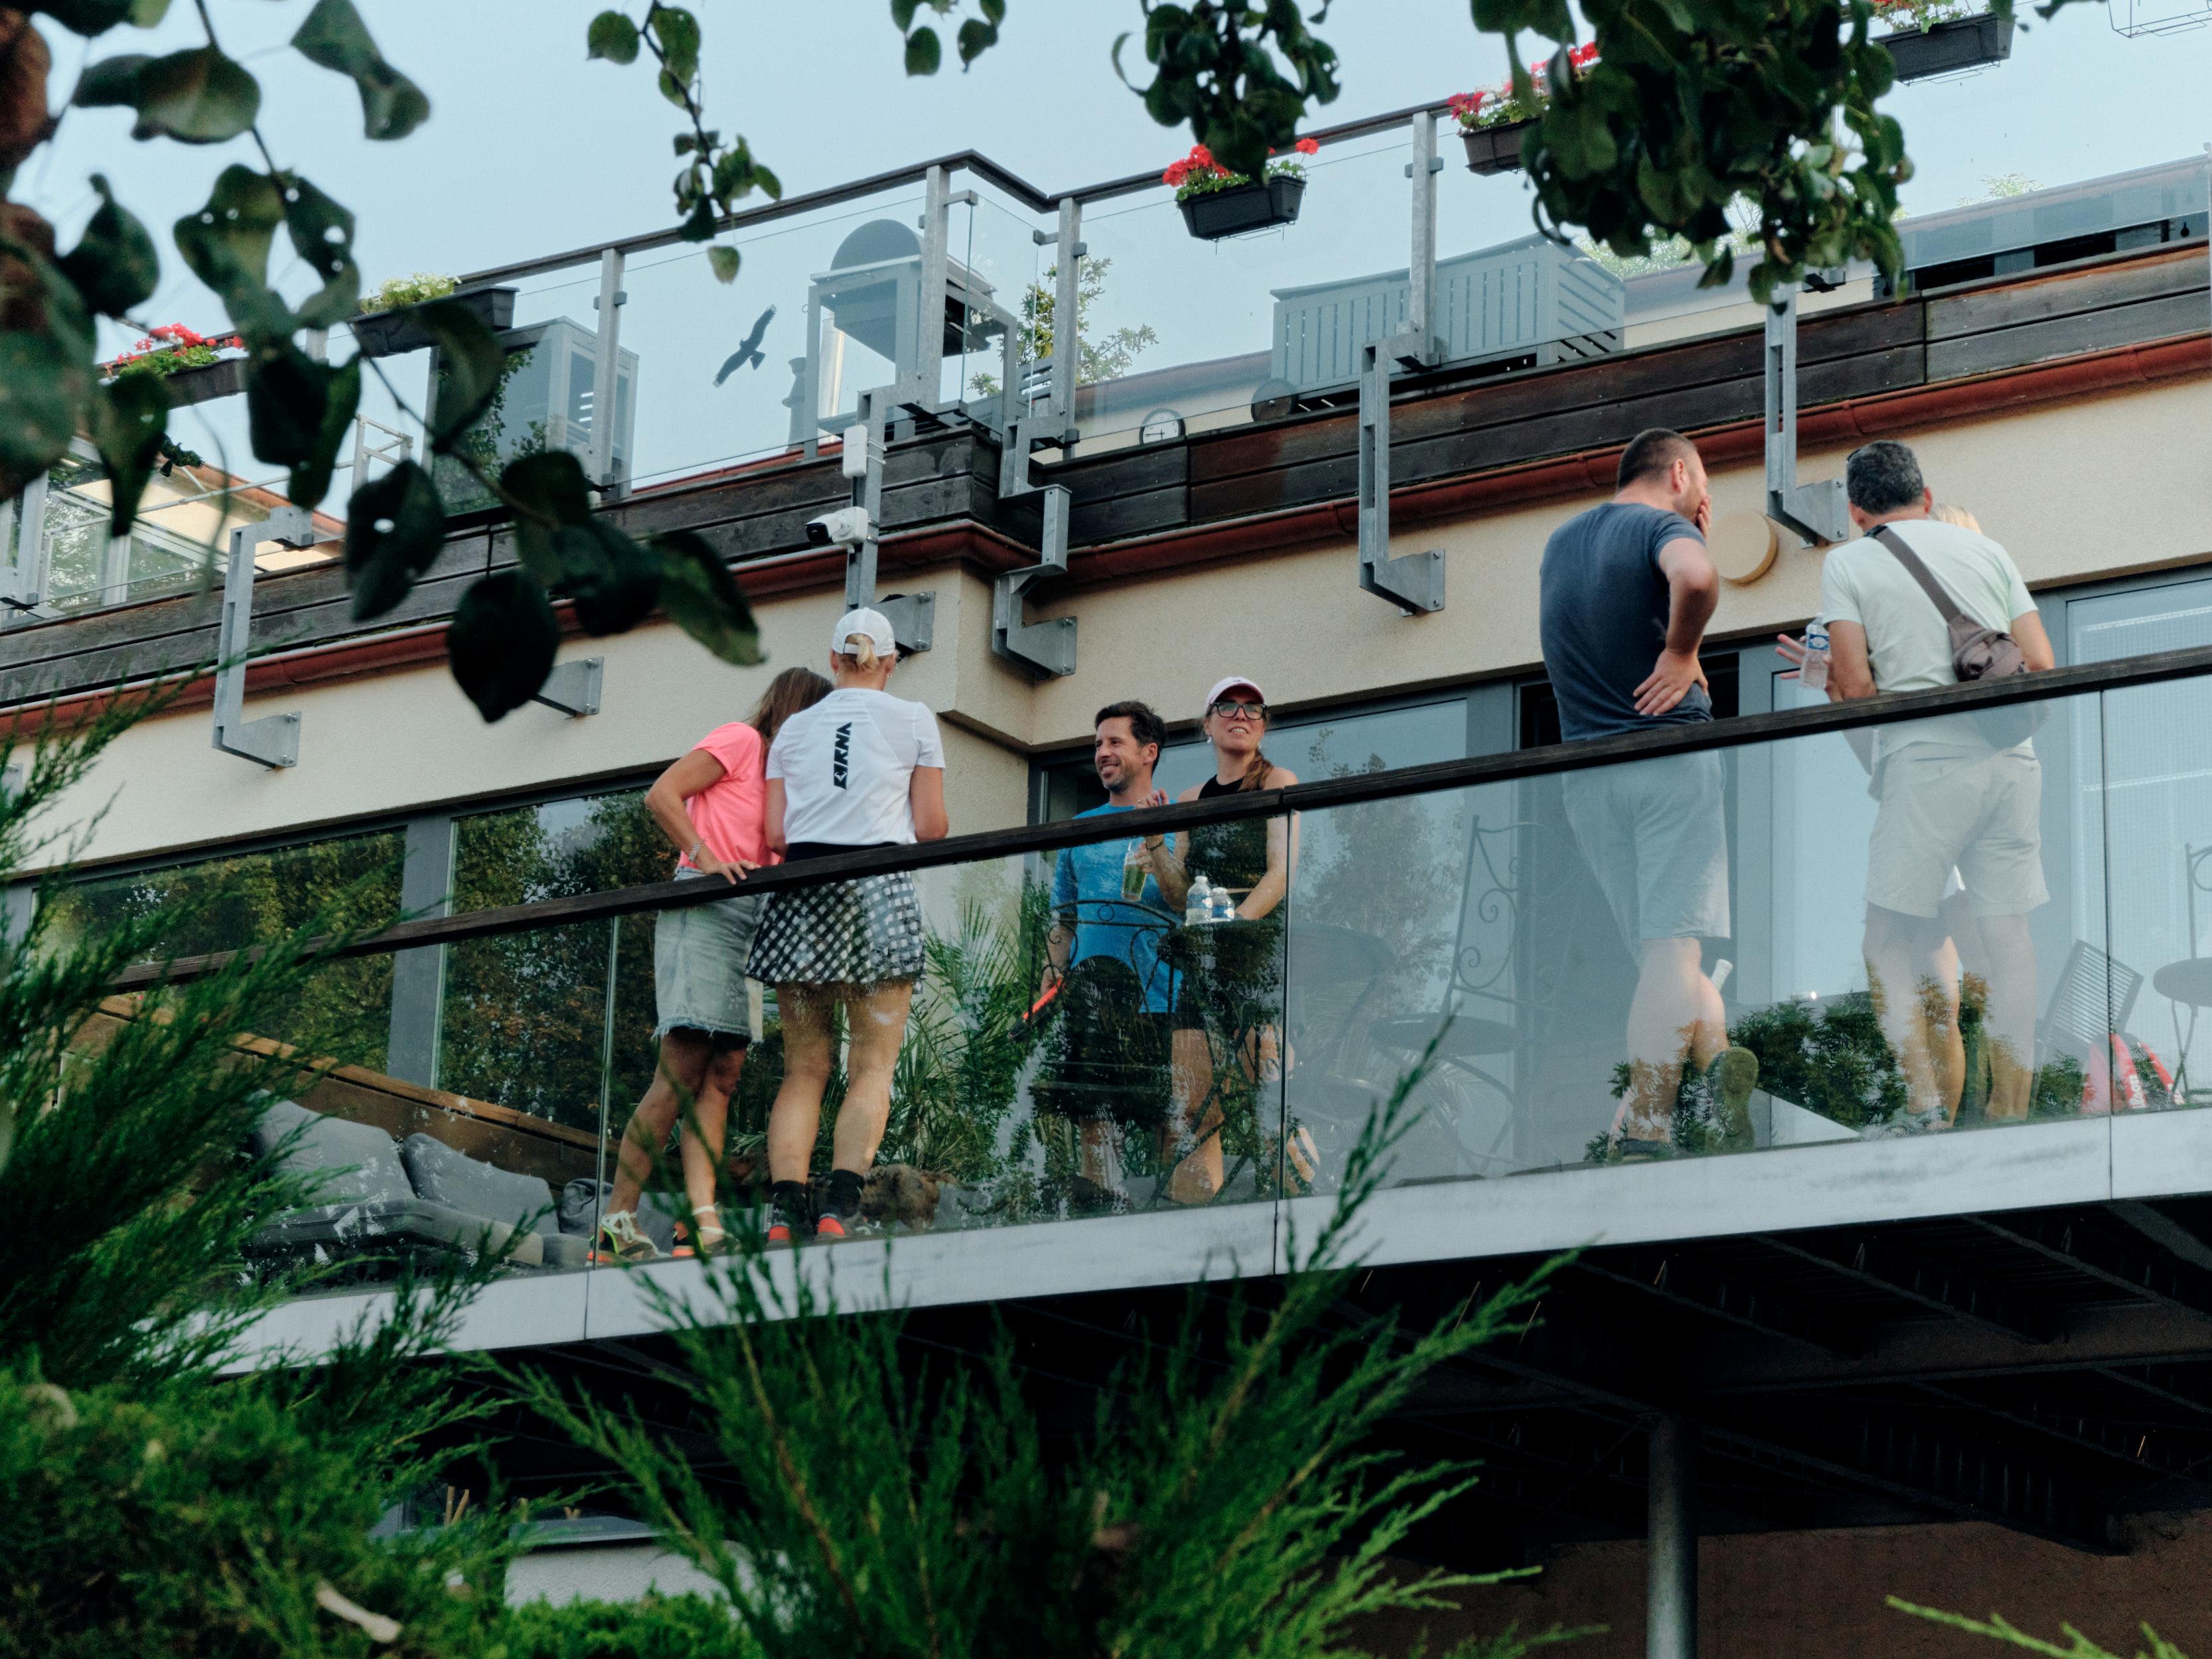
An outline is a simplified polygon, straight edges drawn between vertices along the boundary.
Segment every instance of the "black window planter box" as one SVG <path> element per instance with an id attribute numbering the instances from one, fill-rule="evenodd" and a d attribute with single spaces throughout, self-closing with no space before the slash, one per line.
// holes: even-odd
<path id="1" fill-rule="evenodd" d="M 195 368 L 178 369 L 161 378 L 172 407 L 180 407 L 239 394 L 245 390 L 246 358 L 222 359 Z"/>
<path id="2" fill-rule="evenodd" d="M 1178 204 L 1190 234 L 1195 238 L 1210 240 L 1296 222 L 1306 181 L 1301 178 L 1284 176 L 1261 181 L 1255 181 L 1189 198 Z"/>
<path id="3" fill-rule="evenodd" d="M 1531 119 L 1462 131 L 1469 171 L 1489 177 L 1522 169 L 1521 148 L 1525 133 L 1536 124 Z"/>
<path id="4" fill-rule="evenodd" d="M 349 323 L 360 355 L 370 357 L 397 356 L 433 346 L 436 341 L 410 306 L 388 312 L 356 315 Z M 494 287 L 462 291 L 447 297 L 468 307 L 495 334 L 511 328 L 517 289 L 510 287 Z"/>
<path id="5" fill-rule="evenodd" d="M 2010 56 L 2014 19 L 1984 15 L 1941 22 L 1924 31 L 1914 28 L 1877 38 L 1875 43 L 1886 48 L 1892 57 L 1898 82 L 1908 82 L 1963 71 L 2003 61 Z"/>

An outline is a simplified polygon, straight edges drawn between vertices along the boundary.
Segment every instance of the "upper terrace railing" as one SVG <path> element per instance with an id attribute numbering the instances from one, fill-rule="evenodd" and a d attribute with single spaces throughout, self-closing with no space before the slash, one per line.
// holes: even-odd
<path id="1" fill-rule="evenodd" d="M 1929 1179 L 1936 1212 L 2037 1201 L 2015 1150 L 2056 1134 L 2102 1175 L 2116 1121 L 2212 1102 L 2212 1049 L 2194 1023 L 2212 991 L 2212 649 L 2074 667 L 2021 681 L 1824 707 L 1401 771 L 1310 780 L 1285 790 L 832 858 L 761 872 L 750 884 L 777 904 L 794 890 L 862 873 L 911 872 L 928 939 L 881 1159 L 928 1177 L 883 1188 L 897 1224 L 945 1235 L 1133 1211 L 1131 1239 L 1188 1235 L 1167 1211 L 1255 1212 L 1332 1186 L 1367 1115 L 1433 1043 L 1389 1176 L 1441 1216 L 1506 1215 L 1516 1191 L 1477 1184 L 1545 1170 L 1587 1203 L 1629 1192 L 1681 1237 L 1715 1230 L 1711 1182 L 1651 1186 L 1715 1158 L 1781 1152 L 1846 1220 L 1887 1214 L 1884 1182 Z M 398 924 L 349 946 L 301 998 L 301 1030 L 264 1034 L 310 1045 L 341 1015 L 380 1026 L 395 992 L 394 959 L 436 964 L 444 1076 L 472 1078 L 469 1096 L 423 1089 L 361 1067 L 334 1073 L 302 1100 L 319 1121 L 307 1147 L 344 1176 L 330 1206 L 271 1231 L 259 1246 L 272 1260 L 317 1253 L 373 1281 L 403 1255 L 454 1249 L 492 1222 L 536 1225 L 516 1273 L 584 1266 L 615 1143 L 653 1066 L 653 917 L 727 890 L 694 878 Z M 1293 830 L 1297 849 L 1281 904 L 1262 919 L 1199 922 L 1152 886 L 1068 890 L 1068 848 L 1164 832 L 1178 849 L 1233 825 Z M 769 994 L 731 1121 L 738 1173 L 757 1173 L 761 1129 L 781 1070 L 780 1021 Z M 1042 1007 L 1048 927 L 1070 914 L 1093 961 Z M 1756 1057 L 1759 1075 L 1663 1076 L 1698 1020 L 1698 1059 L 1725 1043 Z M 63 896 L 59 927 L 92 927 L 132 892 L 94 883 Z M 1869 896 L 1892 909 L 1933 911 L 1921 928 L 1867 933 Z M 684 1208 L 666 1176 L 648 1204 L 667 1248 Z M 219 957 L 137 969 L 118 991 L 139 994 Z M 1859 1167 L 1862 1140 L 1916 1136 L 1905 1161 Z M 2170 1193 L 2203 1187 L 2204 1174 L 2181 1164 L 2154 1172 Z M 1413 1253 L 1474 1249 L 1438 1232 Z M 1990 748 L 2027 730 L 2033 755 Z M 1098 1284 L 1136 1268 L 1095 1261 Z M 1881 805 L 1861 754 L 1880 756 Z M 1533 1236 L 1483 1248 L 1552 1248 Z"/>
<path id="2" fill-rule="evenodd" d="M 1032 441 L 1067 438 L 1086 456 L 1350 398 L 1362 348 L 1407 330 L 1426 292 L 1430 368 L 1500 373 L 1612 354 L 1638 342 L 1633 284 L 1586 252 L 1536 238 L 1519 176 L 1471 173 L 1449 118 L 1436 133 L 1441 173 L 1414 166 L 1439 103 L 1320 128 L 1295 223 L 1220 241 L 1194 236 L 1158 172 L 1181 144 L 1171 133 L 1140 172 L 1050 193 L 972 151 L 925 161 L 733 216 L 717 237 L 744 260 L 733 285 L 714 281 L 705 249 L 667 230 L 469 273 L 463 281 L 500 324 L 511 366 L 500 404 L 475 435 L 483 459 L 500 462 L 541 447 L 573 451 L 610 496 L 654 492 L 811 455 L 843 433 L 861 392 L 890 388 L 904 418 L 972 423 L 999 434 L 1027 416 Z M 130 538 L 106 536 L 103 482 L 88 451 L 27 498 L 7 534 L 33 534 L 50 570 L 38 615 L 189 589 L 228 530 L 282 503 L 283 477 L 251 460 L 237 371 L 220 364 L 173 376 L 176 436 L 209 465 L 156 481 Z M 2103 194 L 2063 179 L 2049 233 L 1928 222 L 1926 268 L 1939 280 L 2038 267 L 2048 254 L 2138 246 L 2202 234 L 2206 204 L 2203 179 L 2188 168 Z M 1955 176 L 1962 191 L 2014 172 L 1997 134 L 2024 84 L 2058 62 L 2053 43 L 2039 41 L 2016 62 L 1977 79 L 1900 88 L 1891 101 L 1914 136 L 1923 175 Z M 438 373 L 428 344 L 362 325 L 327 343 L 376 353 L 356 437 L 319 531 L 335 542 L 349 492 L 403 454 L 424 455 L 421 418 Z M 2148 71 L 2138 44 L 2076 29 L 2063 58 L 2069 97 L 2101 72 L 2133 88 Z M 1672 280 L 1649 337 L 1697 332 L 1696 307 L 1741 306 L 1741 291 L 1682 290 Z M 1080 258 L 1076 353 L 1053 354 L 1059 270 Z M 2171 158 L 2172 147 L 2130 137 L 2088 171 L 2112 175 Z M 457 511 L 487 504 L 459 468 L 447 464 L 441 481 Z M 329 556 L 270 549 L 262 557 L 270 570 Z M 1841 298 L 1871 294 L 1861 270 Z M 2007 225 L 2037 216 L 2012 204 Z"/>

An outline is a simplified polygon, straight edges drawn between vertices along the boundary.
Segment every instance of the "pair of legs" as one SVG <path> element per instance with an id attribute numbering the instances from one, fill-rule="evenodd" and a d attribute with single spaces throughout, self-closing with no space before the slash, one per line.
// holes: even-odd
<path id="1" fill-rule="evenodd" d="M 1626 1037 L 1631 1079 L 1619 1125 L 1622 1138 L 1662 1143 L 1672 1139 L 1673 1115 L 1686 1060 L 1699 1076 L 1728 1046 L 1725 1011 L 1718 991 L 1702 967 L 1702 944 L 1698 938 L 1668 938 L 1642 940 L 1638 980 L 1629 1012 Z"/>
<path id="2" fill-rule="evenodd" d="M 784 1044 L 784 1075 L 771 1111 L 767 1137 L 770 1178 L 776 1182 L 806 1182 L 819 1127 L 821 1104 L 835 1060 L 834 1013 L 841 1006 L 847 1011 L 849 1042 L 845 1095 L 837 1114 L 833 1144 L 833 1169 L 864 1175 L 871 1168 L 887 1126 L 893 1073 L 902 1042 L 913 992 L 913 981 L 899 979 L 867 986 L 781 984 L 776 988 Z"/>
<path id="3" fill-rule="evenodd" d="M 1209 1202 L 1220 1190 L 1225 1176 L 1221 1133 L 1225 1120 L 1215 1091 L 1212 1048 L 1208 1034 L 1202 1028 L 1176 1029 L 1170 1041 L 1170 1113 L 1162 1133 L 1162 1162 L 1172 1161 L 1179 1146 L 1192 1148 L 1170 1168 L 1167 1195 L 1179 1204 Z M 1237 1040 L 1237 1066 L 1248 1084 L 1279 1083 L 1284 1073 L 1283 1043 L 1273 1025 L 1261 1025 L 1240 1034 Z"/>
<path id="4" fill-rule="evenodd" d="M 655 1077 L 625 1127 L 618 1149 L 617 1171 L 607 1207 L 611 1212 L 634 1212 L 654 1162 L 665 1148 L 670 1131 L 683 1119 L 680 1156 L 687 1200 L 702 1231 L 714 1217 L 729 1100 L 741 1073 L 746 1054 L 744 1036 L 676 1026 L 663 1036 Z"/>
<path id="5" fill-rule="evenodd" d="M 1960 1017 L 1961 975 L 1972 975 L 1986 986 L 1983 1024 L 1991 1062 L 1991 1091 L 1984 1115 L 1991 1121 L 2021 1121 L 2028 1115 L 2033 1073 L 2036 971 L 2033 937 L 2025 915 L 1979 917 L 1970 928 L 1949 925 L 1942 916 L 1921 917 L 1869 904 L 1863 951 L 1877 1019 L 1905 1080 L 1909 1109 L 1918 1115 L 1941 1112 L 1947 1121 L 1955 1117 L 1966 1080 Z"/>

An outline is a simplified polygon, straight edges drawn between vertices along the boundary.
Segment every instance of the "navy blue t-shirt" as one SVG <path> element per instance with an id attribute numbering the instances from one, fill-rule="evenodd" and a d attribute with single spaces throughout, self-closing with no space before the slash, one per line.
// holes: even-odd
<path id="1" fill-rule="evenodd" d="M 1554 532 L 1547 542 L 1540 566 L 1540 624 L 1543 659 L 1556 697 L 1563 734 L 1569 741 L 1606 736 L 1667 724 L 1711 720 L 1711 701 L 1704 688 L 1693 685 L 1671 712 L 1653 718 L 1636 712 L 1636 688 L 1649 677 L 1665 643 L 1670 609 L 1669 587 L 1658 560 L 1662 548 L 1680 538 L 1705 543 L 1695 526 L 1678 514 L 1638 503 L 1609 502 L 1577 515 Z"/>

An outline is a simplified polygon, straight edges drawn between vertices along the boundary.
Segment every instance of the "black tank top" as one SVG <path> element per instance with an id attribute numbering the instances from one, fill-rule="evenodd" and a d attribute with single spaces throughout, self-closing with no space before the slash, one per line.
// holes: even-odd
<path id="1" fill-rule="evenodd" d="M 1241 898 L 1265 876 L 1267 862 L 1268 818 L 1252 817 L 1224 823 L 1199 825 L 1189 831 L 1189 849 L 1185 862 L 1188 875 L 1194 881 L 1202 873 L 1212 885 L 1229 887 Z M 1241 783 L 1224 784 L 1211 777 L 1200 785 L 1198 798 L 1204 800 L 1241 793 Z"/>

